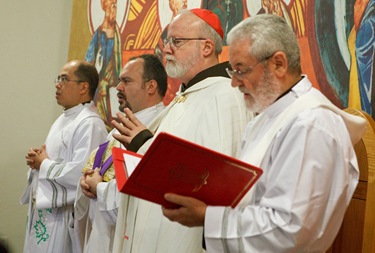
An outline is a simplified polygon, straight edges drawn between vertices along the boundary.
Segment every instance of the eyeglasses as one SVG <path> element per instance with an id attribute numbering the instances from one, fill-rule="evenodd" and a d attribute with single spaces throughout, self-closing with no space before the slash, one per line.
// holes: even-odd
<path id="1" fill-rule="evenodd" d="M 85 82 L 82 80 L 72 80 L 67 77 L 68 76 L 62 75 L 58 75 L 55 80 L 54 82 L 57 84 L 59 83 L 62 84 L 66 84 L 68 82 Z"/>
<path id="2" fill-rule="evenodd" d="M 244 75 L 251 72 L 254 67 L 260 63 L 269 59 L 275 54 L 273 52 L 273 54 L 259 61 L 255 64 L 251 66 L 249 66 L 243 71 L 238 70 L 234 70 L 227 68 L 226 67 L 226 72 L 227 72 L 230 78 L 236 77 L 237 80 L 242 81 L 244 79 Z"/>
<path id="3" fill-rule="evenodd" d="M 182 41 L 197 40 L 206 40 L 206 38 L 183 38 L 169 37 L 171 38 L 164 39 L 164 47 L 168 44 L 172 47 L 177 48 L 183 45 L 184 44 L 181 44 Z"/>

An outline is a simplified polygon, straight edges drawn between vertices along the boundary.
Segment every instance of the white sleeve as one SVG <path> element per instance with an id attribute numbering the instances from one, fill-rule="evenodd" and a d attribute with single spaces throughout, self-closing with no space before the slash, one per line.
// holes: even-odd
<path id="1" fill-rule="evenodd" d="M 27 184 L 25 189 L 20 199 L 20 204 L 25 205 L 23 204 L 28 204 L 30 199 L 30 195 L 32 190 L 32 184 L 34 173 L 34 172 L 31 168 L 28 170 L 27 177 Z"/>
<path id="2" fill-rule="evenodd" d="M 261 166 L 265 172 L 256 186 L 255 197 L 255 204 L 233 209 L 228 207 L 207 207 L 205 221 L 205 240 L 208 253 L 213 252 L 324 252 L 333 241 L 340 226 L 346 209 L 358 181 L 357 161 L 346 128 L 341 119 L 334 114 L 318 108 L 313 114 L 306 115 L 293 122 L 279 133 L 273 141 L 265 156 Z"/>
<path id="3" fill-rule="evenodd" d="M 108 224 L 116 224 L 118 209 L 120 201 L 120 194 L 118 191 L 117 186 L 116 179 L 113 179 L 108 182 L 102 182 L 97 185 L 97 198 L 100 212 L 106 220 Z"/>
<path id="4" fill-rule="evenodd" d="M 72 143 L 66 152 L 70 152 L 69 156 L 71 159 L 63 162 L 46 159 L 43 161 L 40 167 L 39 174 L 38 187 L 36 197 L 36 204 L 37 208 L 55 208 L 73 204 L 75 199 L 78 182 L 82 174 L 82 170 L 93 149 L 106 140 L 107 133 L 105 129 L 101 127 L 103 124 L 99 122 L 101 119 L 97 117 L 90 117 L 82 121 L 78 126 L 71 140 Z"/>

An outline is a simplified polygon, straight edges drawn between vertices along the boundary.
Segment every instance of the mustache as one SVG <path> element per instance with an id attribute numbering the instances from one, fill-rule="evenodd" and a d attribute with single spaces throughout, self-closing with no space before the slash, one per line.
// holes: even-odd
<path id="1" fill-rule="evenodd" d="M 242 87 L 238 87 L 239 91 L 242 93 L 247 94 L 251 94 L 245 89 L 247 88 L 245 88 L 241 86 Z"/>
<path id="2" fill-rule="evenodd" d="M 126 99 L 126 95 L 122 92 L 119 92 L 118 91 L 117 96 L 123 99 Z"/>
<path id="3" fill-rule="evenodd" d="M 165 56 L 167 61 L 175 61 L 175 57 L 171 55 L 167 55 Z"/>

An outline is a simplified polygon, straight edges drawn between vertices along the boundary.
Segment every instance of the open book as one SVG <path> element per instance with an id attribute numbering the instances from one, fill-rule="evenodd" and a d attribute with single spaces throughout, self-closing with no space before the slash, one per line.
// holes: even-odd
<path id="1" fill-rule="evenodd" d="M 119 148 L 113 148 L 112 152 L 118 188 L 121 192 L 156 203 L 169 208 L 175 208 L 175 204 L 166 201 L 164 198 L 164 193 L 174 193 L 199 199 L 209 205 L 226 206 L 235 207 L 241 199 L 249 190 L 259 178 L 262 173 L 261 169 L 234 158 L 166 133 L 163 132 L 158 134 L 144 156 Z"/>

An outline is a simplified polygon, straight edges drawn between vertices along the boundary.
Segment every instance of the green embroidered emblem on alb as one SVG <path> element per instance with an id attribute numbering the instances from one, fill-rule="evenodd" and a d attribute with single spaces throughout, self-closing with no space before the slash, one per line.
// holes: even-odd
<path id="1" fill-rule="evenodd" d="M 45 209 L 45 212 L 43 212 L 43 209 L 38 209 L 38 212 L 39 220 L 37 220 L 34 226 L 33 226 L 36 232 L 36 239 L 39 239 L 37 243 L 38 244 L 43 241 L 44 242 L 46 242 L 49 237 L 49 233 L 48 235 L 46 226 L 43 221 L 44 221 L 44 213 L 52 213 L 52 209 Z"/>
<path id="2" fill-rule="evenodd" d="M 41 220 L 37 220 L 35 225 L 34 228 L 36 231 L 36 238 L 39 239 L 37 243 L 38 244 L 42 241 L 46 242 L 45 241 L 49 238 L 49 236 L 47 232 L 46 227 Z"/>

